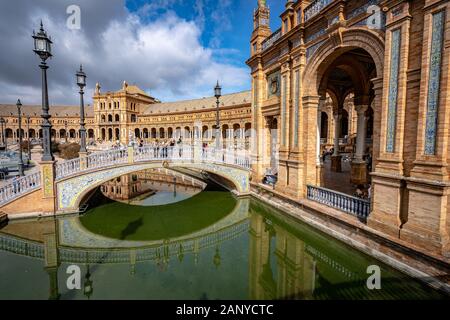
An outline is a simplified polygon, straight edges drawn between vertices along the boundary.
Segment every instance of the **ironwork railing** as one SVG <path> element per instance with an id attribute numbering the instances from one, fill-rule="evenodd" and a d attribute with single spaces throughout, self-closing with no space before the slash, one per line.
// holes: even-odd
<path id="1" fill-rule="evenodd" d="M 366 219 L 370 212 L 370 203 L 368 200 L 362 199 L 338 192 L 324 188 L 308 185 L 307 188 L 307 199 L 314 201 L 345 212 L 356 216 L 360 218 Z"/>
<path id="2" fill-rule="evenodd" d="M 304 18 L 305 22 L 312 18 L 321 12 L 323 8 L 330 4 L 333 0 L 314 0 L 309 6 L 304 9 Z"/>
<path id="3" fill-rule="evenodd" d="M 31 191 L 37 189 L 41 186 L 41 176 L 40 172 L 35 172 L 37 173 L 30 174 L 14 180 L 10 183 L 0 188 L 0 206 L 8 202 L 17 198 L 22 195 Z"/>

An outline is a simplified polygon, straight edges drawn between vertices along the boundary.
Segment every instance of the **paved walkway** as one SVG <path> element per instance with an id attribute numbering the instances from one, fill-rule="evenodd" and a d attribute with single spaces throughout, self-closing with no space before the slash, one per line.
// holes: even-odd
<path id="1" fill-rule="evenodd" d="M 331 161 L 330 157 L 327 157 L 324 163 L 324 182 L 323 187 L 351 195 L 354 195 L 356 188 L 350 181 L 351 169 L 350 160 L 346 161 L 344 155 L 341 162 L 342 172 L 331 172 Z"/>

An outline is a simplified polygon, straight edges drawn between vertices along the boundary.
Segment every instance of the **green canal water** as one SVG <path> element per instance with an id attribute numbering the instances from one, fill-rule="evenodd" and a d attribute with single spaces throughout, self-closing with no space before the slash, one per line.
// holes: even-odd
<path id="1" fill-rule="evenodd" d="M 9 223 L 0 230 L 0 299 L 447 299 L 444 295 L 376 260 L 253 199 L 236 199 L 229 192 L 209 188 L 187 199 L 166 205 L 138 206 L 108 200 L 100 195 L 93 200 L 97 204 L 81 216 Z M 373 265 L 379 266 L 381 271 L 381 289 L 368 290 L 366 283 L 368 278 L 367 268 Z M 76 265 L 80 271 L 80 289 L 68 289 L 69 267 Z"/>

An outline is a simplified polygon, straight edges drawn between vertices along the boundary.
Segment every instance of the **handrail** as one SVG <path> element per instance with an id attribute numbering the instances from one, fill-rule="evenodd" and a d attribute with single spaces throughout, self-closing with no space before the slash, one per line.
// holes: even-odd
<path id="1" fill-rule="evenodd" d="M 356 216 L 360 218 L 367 219 L 370 212 L 370 201 L 351 196 L 343 193 L 328 189 L 316 186 L 308 185 L 307 188 L 307 199 L 338 209 L 345 212 Z"/>
<path id="2" fill-rule="evenodd" d="M 234 165 L 249 170 L 251 169 L 250 158 L 248 154 L 227 150 L 220 150 L 218 153 L 214 148 L 210 148 L 195 147 L 191 145 L 173 146 L 148 146 L 138 147 L 133 149 L 133 163 L 137 163 L 147 161 L 167 160 L 172 162 L 193 161 L 210 162 Z M 80 172 L 91 170 L 118 164 L 128 163 L 129 159 L 128 149 L 118 149 L 98 152 L 88 155 L 85 159 L 79 158 L 69 160 L 56 164 L 56 179 L 58 180 L 69 177 Z M 197 157 L 194 153 L 196 148 L 200 155 Z M 84 160 L 84 165 L 81 164 Z"/>
<path id="3" fill-rule="evenodd" d="M 30 174 L 14 180 L 10 183 L 0 188 L 0 205 L 3 205 L 10 201 L 11 201 L 26 193 L 39 188 L 41 185 L 41 172 L 35 172 L 37 173 Z"/>
<path id="4" fill-rule="evenodd" d="M 236 166 L 245 170 L 251 170 L 251 164 L 250 157 L 245 151 L 244 153 L 233 150 L 221 150 L 217 151 L 213 148 L 202 148 L 201 146 L 185 145 L 180 146 L 145 146 L 132 149 L 134 154 L 130 155 L 128 148 L 116 149 L 93 153 L 83 158 L 78 158 L 56 163 L 55 168 L 55 179 L 59 180 L 67 178 L 85 171 L 113 166 L 118 164 L 137 163 L 148 161 L 158 161 L 165 160 L 173 162 L 190 162 L 224 164 Z M 27 192 L 37 189 L 41 186 L 41 173 L 37 172 L 15 180 L 9 184 L 0 188 L 0 206 L 19 197 Z"/>

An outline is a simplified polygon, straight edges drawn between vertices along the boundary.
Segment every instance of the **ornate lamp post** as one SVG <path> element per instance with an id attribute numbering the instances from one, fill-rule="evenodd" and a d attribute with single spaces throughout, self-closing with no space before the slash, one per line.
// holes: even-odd
<path id="1" fill-rule="evenodd" d="M 83 291 L 83 293 L 88 299 L 89 300 L 93 293 L 93 282 L 91 279 L 89 264 L 87 266 L 87 272 L 85 276 Z"/>
<path id="2" fill-rule="evenodd" d="M 221 257 L 220 255 L 219 248 L 217 245 L 216 249 L 215 254 L 213 258 L 213 262 L 216 268 L 218 268 L 220 266 L 221 262 Z"/>
<path id="3" fill-rule="evenodd" d="M 54 161 L 54 157 L 52 153 L 51 146 L 51 128 L 52 126 L 50 122 L 49 106 L 46 69 L 48 69 L 46 62 L 47 59 L 52 56 L 51 51 L 51 46 L 52 42 L 44 30 L 43 27 L 42 20 L 40 26 L 40 30 L 36 35 L 33 30 L 34 48 L 34 52 L 40 57 L 41 61 L 40 67 L 42 71 L 42 110 L 43 112 L 41 116 L 43 119 L 42 125 L 41 125 L 43 137 L 42 136 L 43 154 L 41 160 L 44 161 Z"/>
<path id="4" fill-rule="evenodd" d="M 28 162 L 32 161 L 31 160 L 31 150 L 30 133 L 30 117 L 31 116 L 27 115 L 27 130 L 28 146 Z"/>
<path id="5" fill-rule="evenodd" d="M 5 124 L 6 122 L 4 118 L 0 118 L 0 121 L 2 133 L 2 145 L 4 148 L 6 152 L 7 148 L 7 143 L 5 135 L 5 126 L 6 126 Z"/>
<path id="6" fill-rule="evenodd" d="M 85 153 L 87 152 L 86 147 L 86 137 L 85 120 L 84 105 L 84 101 L 83 97 L 84 93 L 83 88 L 85 87 L 86 83 L 86 75 L 83 71 L 82 69 L 82 65 L 80 65 L 80 70 L 76 73 L 77 83 L 80 89 L 79 93 L 80 95 L 80 131 L 79 129 L 80 135 L 80 153 Z"/>
<path id="7" fill-rule="evenodd" d="M 18 118 L 19 138 L 19 154 L 18 173 L 21 176 L 25 175 L 24 174 L 24 170 L 23 168 L 24 166 L 22 154 L 22 137 L 21 118 L 21 109 L 22 105 L 20 99 L 19 99 L 16 104 L 18 112 Z"/>
<path id="8" fill-rule="evenodd" d="M 216 99 L 216 145 L 216 150 L 219 150 L 220 146 L 221 131 L 220 128 L 220 119 L 219 106 L 220 102 L 219 100 L 221 96 L 221 85 L 220 87 L 218 80 L 215 89 L 214 87 L 214 91 Z"/>
<path id="9" fill-rule="evenodd" d="M 66 119 L 64 122 L 65 128 L 65 143 L 68 143 L 68 134 L 67 127 L 68 123 Z"/>

